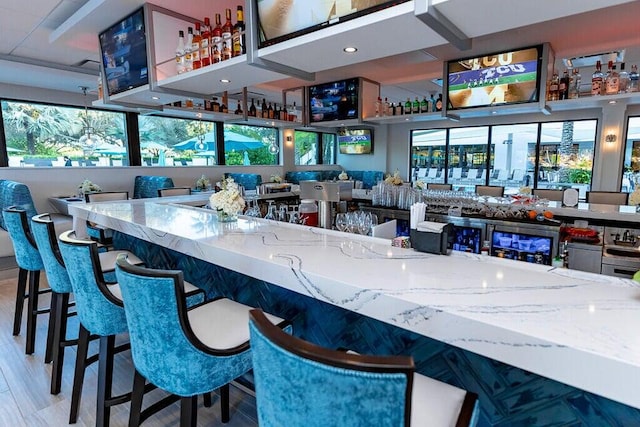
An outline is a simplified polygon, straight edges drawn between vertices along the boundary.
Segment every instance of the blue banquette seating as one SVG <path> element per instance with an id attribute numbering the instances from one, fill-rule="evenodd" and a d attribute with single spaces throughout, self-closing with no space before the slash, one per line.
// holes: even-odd
<path id="1" fill-rule="evenodd" d="M 158 197 L 158 189 L 175 187 L 172 178 L 163 176 L 135 176 L 133 199 L 146 198 L 151 198 Z"/>
<path id="2" fill-rule="evenodd" d="M 342 171 L 340 170 L 314 170 L 312 171 L 290 171 L 285 173 L 285 180 L 290 183 L 297 184 L 301 181 L 309 180 L 324 181 L 330 181 L 336 179 Z M 364 189 L 371 189 L 380 181 L 384 179 L 384 172 L 380 171 L 368 170 L 359 171 L 353 170 L 345 170 L 346 173 L 351 180 L 362 181 Z"/>
<path id="3" fill-rule="evenodd" d="M 262 179 L 261 175 L 257 174 L 249 173 L 225 173 L 225 178 L 231 177 L 236 183 L 243 186 L 245 190 L 254 190 L 262 184 Z"/>

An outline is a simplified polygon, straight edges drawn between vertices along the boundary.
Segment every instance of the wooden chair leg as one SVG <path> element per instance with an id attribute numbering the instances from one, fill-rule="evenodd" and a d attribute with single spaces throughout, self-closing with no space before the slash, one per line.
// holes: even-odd
<path id="1" fill-rule="evenodd" d="M 13 335 L 15 336 L 19 335 L 21 327 L 23 310 L 24 308 L 24 302 L 27 290 L 27 281 L 28 271 L 19 267 L 18 285 L 17 283 L 16 299 L 14 317 L 13 331 Z"/>
<path id="2" fill-rule="evenodd" d="M 99 341 L 98 376 L 97 393 L 97 404 L 96 427 L 109 427 L 110 407 L 107 402 L 111 397 L 113 373 L 115 338 L 114 334 L 109 336 L 100 336 Z"/>
<path id="3" fill-rule="evenodd" d="M 181 397 L 181 414 L 180 427 L 196 427 L 197 423 L 197 396 L 193 396 L 189 397 Z"/>
<path id="4" fill-rule="evenodd" d="M 25 353 L 29 355 L 34 353 L 37 321 L 38 309 L 39 281 L 40 271 L 31 271 L 29 274 L 29 293 L 28 302 L 26 346 Z"/>
<path id="5" fill-rule="evenodd" d="M 53 349 L 55 338 L 55 333 L 58 326 L 57 322 L 59 313 L 57 312 L 58 306 L 59 294 L 52 292 L 51 297 L 48 326 L 44 363 L 51 363 L 53 359 Z"/>
<path id="6" fill-rule="evenodd" d="M 50 322 L 55 322 L 54 331 L 52 355 L 52 367 L 51 394 L 59 394 L 61 387 L 61 383 L 65 352 L 65 346 L 67 329 L 69 302 L 69 293 L 59 294 L 53 293 L 51 296 L 56 298 L 56 303 L 54 308 L 52 305 L 52 313 L 50 317 Z M 55 317 L 53 314 L 55 309 Z"/>
<path id="7" fill-rule="evenodd" d="M 72 392 L 69 423 L 74 424 L 77 420 L 80 403 L 87 360 L 90 332 L 80 324 L 78 338 L 77 353 L 75 365 L 74 379 Z"/>
<path id="8" fill-rule="evenodd" d="M 129 427 L 138 427 L 141 423 L 141 417 L 144 393 L 145 391 L 145 385 L 146 381 L 144 377 L 136 370 L 134 376 L 133 386 L 131 400 L 129 422 Z"/>
<path id="9" fill-rule="evenodd" d="M 226 423 L 230 420 L 229 407 L 229 384 L 226 384 L 220 387 L 221 407 L 221 419 L 222 423 Z"/>

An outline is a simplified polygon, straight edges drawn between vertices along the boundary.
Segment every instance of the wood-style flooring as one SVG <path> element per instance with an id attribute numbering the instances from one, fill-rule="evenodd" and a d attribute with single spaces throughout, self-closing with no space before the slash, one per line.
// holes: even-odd
<path id="1" fill-rule="evenodd" d="M 6 269 L 0 279 L 0 427 L 68 426 L 69 409 L 75 357 L 75 347 L 67 348 L 61 394 L 50 395 L 51 365 L 43 363 L 48 319 L 48 315 L 39 315 L 35 354 L 29 356 L 25 355 L 25 318 L 20 336 L 12 336 L 17 270 L 12 270 L 8 275 Z M 231 421 L 225 426 L 234 427 L 257 426 L 255 398 L 232 385 L 230 399 Z M 79 418 L 76 425 L 80 427 L 95 425 L 97 369 L 97 364 L 93 364 L 86 373 Z M 133 367 L 129 351 L 116 355 L 114 392 L 119 394 L 130 390 L 133 377 Z M 176 403 L 145 421 L 142 426 L 175 426 L 179 424 L 180 407 Z M 214 396 L 214 405 L 210 408 L 204 408 L 201 399 L 198 412 L 198 426 L 218 426 L 223 425 L 220 419 L 220 408 L 218 396 Z M 128 403 L 111 408 L 111 426 L 127 426 L 129 407 Z M 163 391 L 157 390 L 145 397 L 145 403 L 165 395 Z M 77 330 L 77 320 L 73 319 L 69 328 L 70 334 L 75 334 Z M 48 297 L 42 297 L 40 307 L 48 306 Z"/>

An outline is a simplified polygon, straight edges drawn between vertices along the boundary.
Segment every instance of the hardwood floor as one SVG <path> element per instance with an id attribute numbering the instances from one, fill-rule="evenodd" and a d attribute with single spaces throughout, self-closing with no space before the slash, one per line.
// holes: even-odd
<path id="1" fill-rule="evenodd" d="M 49 393 L 51 373 L 51 365 L 43 363 L 48 319 L 48 315 L 39 316 L 35 354 L 30 356 L 24 355 L 25 341 L 25 323 L 23 318 L 22 333 L 16 337 L 12 336 L 12 326 L 14 311 L 17 270 L 11 270 L 16 273 L 4 274 L 0 280 L 0 427 L 64 426 L 68 424 L 69 408 L 75 358 L 75 348 L 67 348 L 66 353 L 61 394 L 54 396 Z M 254 397 L 231 385 L 230 407 L 231 421 L 225 426 L 234 427 L 258 426 Z M 97 367 L 94 363 L 86 373 L 77 427 L 95 426 L 95 411 Z M 133 378 L 133 367 L 129 351 L 117 354 L 115 366 L 114 393 L 122 393 L 130 390 Z M 178 404 L 174 404 L 144 422 L 142 426 L 174 426 L 179 424 L 180 409 Z M 210 408 L 204 408 L 201 400 L 198 412 L 198 426 L 213 426 L 222 425 L 220 418 L 220 408 L 218 396 L 214 396 L 214 405 Z M 112 407 L 111 426 L 126 426 L 128 421 L 129 403 Z M 165 395 L 163 391 L 157 390 L 145 397 L 145 405 Z M 77 321 L 74 317 L 69 328 L 70 334 L 77 332 Z M 40 307 L 48 306 L 48 297 L 42 297 Z"/>

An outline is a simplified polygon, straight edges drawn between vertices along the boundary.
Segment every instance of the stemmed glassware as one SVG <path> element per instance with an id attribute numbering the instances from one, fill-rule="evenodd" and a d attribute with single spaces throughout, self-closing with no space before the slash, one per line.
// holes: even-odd
<path id="1" fill-rule="evenodd" d="M 248 207 L 247 211 L 245 213 L 246 216 L 253 217 L 262 217 L 259 205 L 256 198 L 247 197 Z"/>
<path id="2" fill-rule="evenodd" d="M 348 227 L 348 223 L 347 214 L 345 213 L 337 213 L 336 216 L 335 222 L 336 228 L 337 230 L 342 232 L 346 231 Z"/>
<path id="3" fill-rule="evenodd" d="M 273 220 L 277 220 L 279 216 L 277 211 L 276 210 L 276 206 L 274 201 L 269 201 L 269 203 L 267 213 L 264 218 L 264 219 Z"/>

